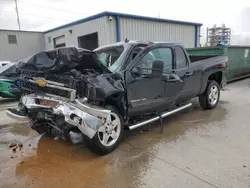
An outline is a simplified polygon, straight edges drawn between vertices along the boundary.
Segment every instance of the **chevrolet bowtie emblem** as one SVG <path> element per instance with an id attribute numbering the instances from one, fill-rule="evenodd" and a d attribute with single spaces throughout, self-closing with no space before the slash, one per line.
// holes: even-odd
<path id="1" fill-rule="evenodd" d="M 40 79 L 35 79 L 35 83 L 41 87 L 45 87 L 48 83 L 47 81 L 41 78 L 42 79 L 38 78 Z"/>

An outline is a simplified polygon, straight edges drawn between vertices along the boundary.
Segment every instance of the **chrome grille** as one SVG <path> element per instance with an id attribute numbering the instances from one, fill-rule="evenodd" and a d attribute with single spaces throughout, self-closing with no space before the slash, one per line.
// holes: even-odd
<path id="1" fill-rule="evenodd" d="M 35 77 L 41 77 L 44 75 L 42 73 L 38 73 L 30 71 L 25 70 L 21 70 L 21 76 L 24 77 L 32 78 Z"/>
<path id="2" fill-rule="evenodd" d="M 72 88 L 74 81 L 74 79 L 69 77 L 68 75 L 63 75 L 61 76 L 54 74 L 39 73 L 25 70 L 21 70 L 21 77 L 26 78 L 31 78 L 29 79 L 38 78 L 43 78 L 47 80 L 48 81 L 56 82 L 61 84 L 62 86 L 62 84 L 71 88 Z"/>
<path id="3" fill-rule="evenodd" d="M 47 95 L 47 96 L 51 96 L 59 98 L 66 100 L 74 101 L 76 97 L 76 90 L 64 87 L 57 86 L 50 84 L 46 85 L 48 86 L 42 87 L 38 86 L 33 80 L 30 80 L 20 79 L 19 82 L 22 89 L 27 90 L 32 92 L 43 93 Z"/>

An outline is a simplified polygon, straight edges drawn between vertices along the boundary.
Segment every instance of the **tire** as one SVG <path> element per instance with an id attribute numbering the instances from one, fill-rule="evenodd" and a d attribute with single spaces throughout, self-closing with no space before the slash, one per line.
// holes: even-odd
<path id="1" fill-rule="evenodd" d="M 216 107 L 220 98 L 220 88 L 219 84 L 215 81 L 210 81 L 212 80 L 208 81 L 207 87 L 204 93 L 199 96 L 199 100 L 200 106 L 204 109 L 212 109 Z"/>
<path id="2" fill-rule="evenodd" d="M 87 145 L 89 149 L 93 152 L 98 154 L 99 155 L 104 155 L 110 153 L 116 149 L 119 144 L 121 140 L 123 135 L 124 123 L 123 119 L 119 112 L 113 106 L 109 106 L 109 105 L 104 108 L 111 110 L 111 121 L 117 119 L 118 121 L 118 123 L 114 130 L 111 129 L 107 130 L 105 126 L 101 126 L 104 128 L 100 128 L 92 139 L 88 140 L 87 141 Z M 104 133 L 107 137 L 107 134 L 110 134 L 108 137 L 107 144 L 105 145 L 104 137 Z M 115 139 L 112 138 L 113 131 L 117 132 L 117 134 Z M 107 133 L 104 131 L 109 131 Z"/>

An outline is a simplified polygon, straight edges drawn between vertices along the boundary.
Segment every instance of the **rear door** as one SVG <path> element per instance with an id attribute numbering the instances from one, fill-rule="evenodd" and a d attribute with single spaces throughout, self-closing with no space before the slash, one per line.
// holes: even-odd
<path id="1" fill-rule="evenodd" d="M 179 103 L 189 100 L 194 97 L 195 97 L 196 89 L 198 89 L 200 87 L 195 84 L 196 74 L 196 73 L 190 65 L 189 67 L 189 62 L 186 54 L 183 48 L 183 47 L 176 45 L 175 48 L 175 55 L 176 59 L 175 68 L 175 74 L 178 75 L 183 82 L 183 87 L 180 93 L 180 95 L 176 102 Z"/>

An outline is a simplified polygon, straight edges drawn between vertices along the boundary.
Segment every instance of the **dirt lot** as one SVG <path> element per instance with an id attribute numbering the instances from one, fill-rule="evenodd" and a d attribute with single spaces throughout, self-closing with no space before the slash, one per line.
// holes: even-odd
<path id="1" fill-rule="evenodd" d="M 209 111 L 203 111 L 195 99 L 193 107 L 164 120 L 164 134 L 159 134 L 160 129 L 158 125 L 151 126 L 148 131 L 139 130 L 131 132 L 126 132 L 126 136 L 118 149 L 112 153 L 103 157 L 96 156 L 81 145 L 71 145 L 63 141 L 39 136 L 29 128 L 26 122 L 16 122 L 8 118 L 5 114 L 5 107 L 14 105 L 14 101 L 1 101 L 0 114 L 0 187 L 12 188 L 23 187 L 54 188 L 58 187 L 101 188 L 105 187 L 112 188 L 156 188 L 164 188 L 168 187 L 179 188 L 200 188 L 225 187 L 246 188 L 250 187 L 250 123 L 250 79 L 229 84 L 226 91 L 221 92 L 221 101 L 216 109 Z M 22 143 L 14 152 L 9 148 L 9 143 Z"/>

